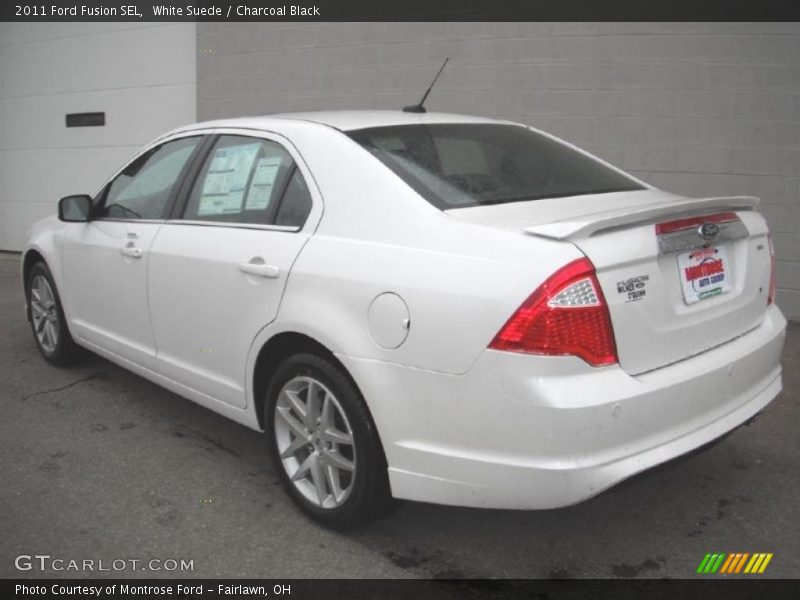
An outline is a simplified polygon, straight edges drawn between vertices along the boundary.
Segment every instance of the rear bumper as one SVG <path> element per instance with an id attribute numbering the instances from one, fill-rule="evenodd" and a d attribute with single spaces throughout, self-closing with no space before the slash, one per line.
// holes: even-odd
<path id="1" fill-rule="evenodd" d="M 386 451 L 392 491 L 396 497 L 451 505 L 521 509 L 553 508 L 580 502 L 637 473 L 702 446 L 742 424 L 763 409 L 781 390 L 780 358 L 785 336 L 786 321 L 776 306 L 771 306 L 760 326 L 733 341 L 684 361 L 638 376 L 630 376 L 617 366 L 594 370 L 573 357 L 545 357 L 486 351 L 469 372 L 457 377 L 373 361 L 340 356 L 361 387 L 375 419 Z"/>

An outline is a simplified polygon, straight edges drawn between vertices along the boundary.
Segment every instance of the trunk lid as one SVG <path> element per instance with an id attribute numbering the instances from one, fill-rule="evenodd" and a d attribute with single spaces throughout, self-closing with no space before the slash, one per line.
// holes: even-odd
<path id="1" fill-rule="evenodd" d="M 707 198 L 687 198 L 655 190 L 591 195 L 449 210 L 447 214 L 457 219 L 575 244 L 593 263 L 610 312 L 621 368 L 634 376 L 699 354 L 746 333 L 762 321 L 766 307 L 771 265 L 766 222 L 755 210 L 759 200 L 749 197 Z"/>

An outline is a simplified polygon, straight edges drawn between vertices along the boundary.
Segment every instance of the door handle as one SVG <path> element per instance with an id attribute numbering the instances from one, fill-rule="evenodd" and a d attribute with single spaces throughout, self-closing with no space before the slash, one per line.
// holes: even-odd
<path id="1" fill-rule="evenodd" d="M 124 256 L 134 258 L 141 258 L 143 254 L 142 249 L 134 246 L 133 242 L 129 242 L 126 246 L 120 249 L 120 253 Z"/>
<path id="2" fill-rule="evenodd" d="M 280 275 L 280 271 L 279 267 L 272 265 L 266 263 L 262 257 L 254 257 L 248 262 L 239 263 L 239 270 L 245 273 L 266 278 L 276 278 Z"/>

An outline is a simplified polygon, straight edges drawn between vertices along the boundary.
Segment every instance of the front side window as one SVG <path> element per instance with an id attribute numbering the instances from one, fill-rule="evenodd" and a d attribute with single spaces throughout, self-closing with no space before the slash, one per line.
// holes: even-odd
<path id="1" fill-rule="evenodd" d="M 205 162 L 194 184 L 182 218 L 189 220 L 241 223 L 270 224 L 277 209 L 280 199 L 295 168 L 293 159 L 283 147 L 272 141 L 242 136 L 224 135 L 217 140 Z"/>
<path id="2" fill-rule="evenodd" d="M 495 124 L 431 124 L 378 127 L 348 132 L 350 137 L 373 154 L 430 203 L 442 210 L 446 209 L 559 197 L 644 189 L 636 181 L 559 142 L 520 126 Z"/>
<path id="3" fill-rule="evenodd" d="M 172 193 L 193 152 L 200 141 L 200 137 L 187 137 L 160 145 L 144 153 L 125 168 L 108 186 L 104 201 L 99 209 L 98 218 L 127 219 L 165 219 Z"/>

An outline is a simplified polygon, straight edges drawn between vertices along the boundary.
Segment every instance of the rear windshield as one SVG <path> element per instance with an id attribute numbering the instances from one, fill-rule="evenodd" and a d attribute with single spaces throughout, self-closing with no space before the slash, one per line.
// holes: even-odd
<path id="1" fill-rule="evenodd" d="M 350 137 L 373 154 L 433 205 L 443 210 L 454 208 L 525 201 L 546 198 L 625 191 L 639 190 L 643 187 L 628 177 L 565 145 L 521 126 L 490 124 L 433 124 L 378 127 L 347 132 Z"/>

